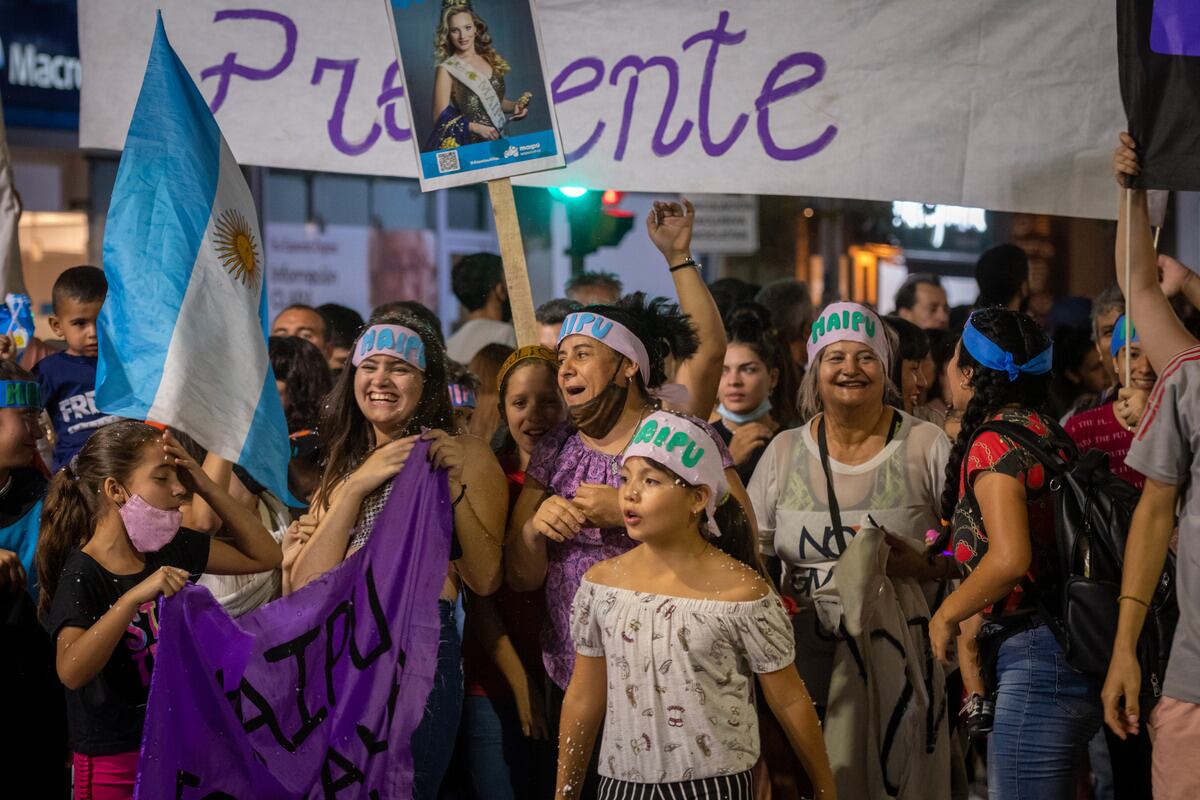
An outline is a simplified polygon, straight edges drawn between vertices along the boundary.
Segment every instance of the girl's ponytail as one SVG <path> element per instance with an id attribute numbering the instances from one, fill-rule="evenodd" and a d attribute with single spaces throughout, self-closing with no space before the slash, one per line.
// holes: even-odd
<path id="1" fill-rule="evenodd" d="M 711 541 L 718 549 L 749 567 L 771 584 L 772 582 L 762 561 L 757 540 L 748 516 L 738 500 L 731 493 L 717 507 L 715 513 L 715 521 L 722 535 Z"/>
<path id="2" fill-rule="evenodd" d="M 162 432 L 142 422 L 123 420 L 102 428 L 95 432 L 71 462 L 54 476 L 49 485 L 43 508 L 35 560 L 40 586 L 38 609 L 42 618 L 48 613 L 70 550 L 81 547 L 91 538 L 98 522 L 106 510 L 102 494 L 104 481 L 110 476 L 125 483 L 143 459 L 143 449 L 152 442 L 160 440 Z"/>
<path id="3" fill-rule="evenodd" d="M 72 549 L 80 547 L 90 539 L 95 526 L 95 520 L 92 507 L 74 474 L 71 466 L 62 470 L 51 480 L 43 506 L 36 555 L 36 564 L 40 588 L 38 606 L 39 616 L 44 617 L 48 612 L 68 555 Z"/>

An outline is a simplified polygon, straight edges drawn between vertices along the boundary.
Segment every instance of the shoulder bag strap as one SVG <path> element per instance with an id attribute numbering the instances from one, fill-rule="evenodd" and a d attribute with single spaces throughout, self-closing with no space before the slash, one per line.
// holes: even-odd
<path id="1" fill-rule="evenodd" d="M 830 464 L 824 416 L 823 414 L 818 423 L 818 444 L 821 461 L 827 484 L 827 499 L 833 527 L 835 533 L 840 533 L 842 529 L 842 524 L 839 505 L 836 496 Z"/>

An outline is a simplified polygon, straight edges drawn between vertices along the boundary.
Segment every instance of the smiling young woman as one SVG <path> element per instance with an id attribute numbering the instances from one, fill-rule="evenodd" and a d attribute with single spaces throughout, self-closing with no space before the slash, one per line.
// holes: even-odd
<path id="1" fill-rule="evenodd" d="M 429 458 L 435 467 L 447 470 L 451 498 L 457 498 L 453 512 L 455 543 L 440 599 L 441 633 L 437 673 L 423 720 L 411 739 L 416 769 L 413 798 L 435 798 L 451 756 L 463 701 L 459 635 L 453 614 L 460 580 L 479 595 L 489 595 L 500 586 L 500 561 L 506 509 L 504 476 L 488 445 L 474 436 L 455 435 L 446 377 L 445 351 L 435 333 L 416 316 L 401 311 L 374 315 L 356 342 L 352 357 L 330 395 L 320 425 L 327 469 L 307 521 L 313 529 L 296 555 L 287 557 L 291 567 L 285 583 L 295 590 L 311 582 L 363 547 L 372 535 L 401 536 L 409 531 L 375 530 L 375 521 L 390 495 L 394 481 L 420 438 L 430 441 Z"/>

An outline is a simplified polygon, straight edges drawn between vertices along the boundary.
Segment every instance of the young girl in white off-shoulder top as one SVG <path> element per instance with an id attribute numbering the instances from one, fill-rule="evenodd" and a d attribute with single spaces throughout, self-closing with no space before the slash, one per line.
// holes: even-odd
<path id="1" fill-rule="evenodd" d="M 835 798 L 836 791 L 814 705 L 793 664 L 795 647 L 791 625 L 780 599 L 761 573 L 752 526 L 740 505 L 729 497 L 716 441 L 691 418 L 663 411 L 647 416 L 624 454 L 619 498 L 627 533 L 642 544 L 627 553 L 596 565 L 585 576 L 572 607 L 572 633 L 578 657 L 562 708 L 557 798 L 576 798 L 580 794 L 601 722 L 605 726 L 599 761 L 600 798 L 753 798 L 751 770 L 759 757 L 758 721 L 755 706 L 755 675 L 769 705 L 784 728 L 820 799 Z"/>

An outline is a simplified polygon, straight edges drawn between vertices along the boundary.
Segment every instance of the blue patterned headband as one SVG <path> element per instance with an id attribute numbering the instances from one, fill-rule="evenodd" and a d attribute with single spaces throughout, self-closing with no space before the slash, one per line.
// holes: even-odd
<path id="1" fill-rule="evenodd" d="M 1051 372 L 1053 360 L 1053 343 L 1041 353 L 1023 364 L 1015 363 L 1012 354 L 1006 351 L 975 328 L 970 318 L 965 327 L 961 340 L 963 345 L 974 359 L 981 365 L 990 369 L 1007 373 L 1010 382 L 1016 381 L 1021 374 L 1042 375 Z"/>

